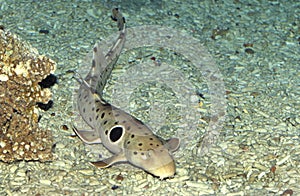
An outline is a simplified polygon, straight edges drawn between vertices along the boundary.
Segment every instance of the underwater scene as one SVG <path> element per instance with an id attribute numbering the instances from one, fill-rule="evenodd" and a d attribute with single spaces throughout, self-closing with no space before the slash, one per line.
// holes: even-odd
<path id="1" fill-rule="evenodd" d="M 300 1 L 217 0 L 163 1 L 151 0 L 129 1 L 84 0 L 56 1 L 45 0 L 17 1 L 0 0 L 0 195 L 8 196 L 27 195 L 85 195 L 224 195 L 228 196 L 277 195 L 283 196 L 300 195 Z"/>

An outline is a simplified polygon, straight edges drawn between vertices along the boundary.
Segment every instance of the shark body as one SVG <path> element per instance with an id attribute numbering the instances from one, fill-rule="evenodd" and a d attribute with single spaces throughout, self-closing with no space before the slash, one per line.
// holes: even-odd
<path id="1" fill-rule="evenodd" d="M 172 138 L 168 140 L 162 139 L 154 134 L 151 129 L 142 122 L 128 113 L 106 102 L 102 97 L 103 89 L 111 72 L 119 57 L 125 42 L 126 34 L 125 19 L 116 7 L 113 11 L 112 19 L 117 20 L 119 31 L 119 36 L 109 51 L 105 56 L 101 48 L 101 43 L 96 43 L 93 49 L 93 56 L 91 69 L 87 76 L 82 81 L 78 93 L 78 98 L 77 103 L 80 114 L 86 123 L 90 126 L 91 130 L 79 130 L 73 125 L 74 132 L 78 135 L 83 142 L 90 144 L 102 143 L 113 155 L 111 158 L 91 163 L 98 168 L 105 168 L 120 162 L 127 162 L 148 172 L 162 179 L 169 177 L 174 176 L 176 168 L 174 160 L 171 153 L 175 151 L 179 148 L 180 142 L 178 138 Z"/>

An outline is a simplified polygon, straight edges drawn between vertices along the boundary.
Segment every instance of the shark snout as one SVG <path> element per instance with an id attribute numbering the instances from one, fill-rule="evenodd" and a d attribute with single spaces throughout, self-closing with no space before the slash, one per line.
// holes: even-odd
<path id="1" fill-rule="evenodd" d="M 174 161 L 170 161 L 169 163 L 159 167 L 155 168 L 151 170 L 149 170 L 150 173 L 160 178 L 161 179 L 168 178 L 166 177 L 171 177 L 175 175 L 176 169 Z"/>

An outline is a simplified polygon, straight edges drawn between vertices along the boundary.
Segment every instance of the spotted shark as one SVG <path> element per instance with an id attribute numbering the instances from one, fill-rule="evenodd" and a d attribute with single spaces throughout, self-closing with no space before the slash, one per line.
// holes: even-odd
<path id="1" fill-rule="evenodd" d="M 80 130 L 73 126 L 73 130 L 84 143 L 89 144 L 93 144 L 102 143 L 113 155 L 112 157 L 95 162 L 90 163 L 99 168 L 105 168 L 117 163 L 127 162 L 153 175 L 162 179 L 174 176 L 176 169 L 175 162 L 173 158 L 172 153 L 178 149 L 180 145 L 180 140 L 176 138 L 165 140 L 154 134 L 152 130 L 142 122 L 128 113 L 110 104 L 102 98 L 103 89 L 119 57 L 125 42 L 126 34 L 125 19 L 118 8 L 112 9 L 112 19 L 118 22 L 119 33 L 118 37 L 106 55 L 104 56 L 100 41 L 94 45 L 93 50 L 92 66 L 88 74 L 85 78 L 80 80 L 81 84 L 78 93 L 77 106 L 80 114 L 83 119 L 89 126 L 91 130 Z"/>

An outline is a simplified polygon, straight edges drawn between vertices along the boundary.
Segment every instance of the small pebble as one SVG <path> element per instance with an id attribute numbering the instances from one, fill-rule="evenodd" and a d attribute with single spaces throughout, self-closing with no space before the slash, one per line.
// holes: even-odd
<path id="1" fill-rule="evenodd" d="M 253 49 L 249 48 L 247 48 L 246 47 L 245 52 L 249 54 L 254 54 L 255 53 Z"/>
<path id="2" fill-rule="evenodd" d="M 114 185 L 110 188 L 113 190 L 115 190 L 119 188 L 119 186 L 115 185 Z"/>
<path id="3" fill-rule="evenodd" d="M 78 172 L 84 175 L 89 175 L 87 176 L 94 175 L 94 170 L 79 170 Z"/>
<path id="4" fill-rule="evenodd" d="M 41 179 L 40 182 L 41 184 L 46 185 L 51 185 L 51 181 L 46 179 Z"/>
<path id="5" fill-rule="evenodd" d="M 42 29 L 38 31 L 40 32 L 38 33 L 43 34 L 49 34 L 49 30 L 43 29 Z"/>

